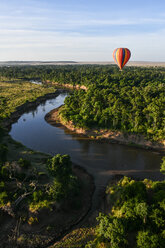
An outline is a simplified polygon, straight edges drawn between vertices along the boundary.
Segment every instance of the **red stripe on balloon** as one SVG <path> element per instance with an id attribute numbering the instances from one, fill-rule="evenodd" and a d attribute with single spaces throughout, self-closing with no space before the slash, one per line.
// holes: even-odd
<path id="1" fill-rule="evenodd" d="M 122 68 L 122 63 L 123 53 L 123 49 L 121 47 L 119 50 L 119 64 L 121 70 Z"/>

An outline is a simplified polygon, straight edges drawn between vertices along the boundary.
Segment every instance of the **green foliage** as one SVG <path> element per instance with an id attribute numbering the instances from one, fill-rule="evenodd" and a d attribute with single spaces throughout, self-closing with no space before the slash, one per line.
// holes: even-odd
<path id="1" fill-rule="evenodd" d="M 124 186 L 123 191 L 121 197 L 121 198 L 123 201 L 128 200 L 132 198 L 136 199 L 139 203 L 139 201 L 143 201 L 146 197 L 146 188 L 143 182 L 137 181 L 134 182 Z"/>
<path id="2" fill-rule="evenodd" d="M 51 208 L 52 205 L 58 201 L 59 202 L 63 201 L 65 199 L 72 198 L 73 203 L 74 201 L 75 196 L 79 193 L 79 186 L 77 178 L 73 175 L 72 168 L 72 164 L 69 156 L 67 155 L 63 155 L 57 154 L 57 155 L 47 161 L 47 168 L 50 173 L 53 177 L 53 181 L 48 185 L 39 189 L 34 191 L 31 198 L 29 200 L 29 209 L 31 212 L 35 212 L 43 208 Z"/>
<path id="3" fill-rule="evenodd" d="M 38 222 L 38 221 L 37 217 L 33 217 L 31 216 L 28 220 L 28 224 L 31 225 Z"/>
<path id="4" fill-rule="evenodd" d="M 0 94 L 0 121 L 6 118 L 10 117 L 11 113 L 15 111 L 20 105 L 22 105 L 28 101 L 30 102 L 36 100 L 38 96 L 39 97 L 45 95 L 45 94 L 55 92 L 55 89 L 51 87 L 49 88 L 39 85 L 34 84 L 21 80 L 9 81 L 11 80 L 7 80 L 3 82 L 0 81 L 0 89 L 1 87 Z M 3 131 L 0 127 L 0 136 L 3 135 Z M 4 73 L 2 72 L 6 70 L 1 68 L 0 68 L 0 73 Z"/>
<path id="5" fill-rule="evenodd" d="M 30 202 L 29 207 L 29 211 L 33 213 L 34 213 L 44 208 L 50 209 L 51 211 L 51 208 L 52 202 L 48 200 L 44 199 L 46 200 L 41 200 L 37 202 L 32 202 L 34 201 Z"/>
<path id="6" fill-rule="evenodd" d="M 160 171 L 161 172 L 164 174 L 165 174 L 165 157 L 163 157 Z"/>
<path id="7" fill-rule="evenodd" d="M 51 186 L 49 190 L 49 196 L 55 200 L 59 201 L 60 200 L 67 197 L 69 195 L 75 195 L 79 193 L 79 186 L 77 180 L 77 178 L 73 176 L 72 169 L 72 163 L 69 155 L 63 155 L 57 154 L 57 155 L 53 157 L 54 158 L 48 160 L 47 165 L 47 167 L 49 171 L 54 178 L 53 184 Z"/>
<path id="8" fill-rule="evenodd" d="M 5 132 L 5 131 L 0 125 L 0 139 L 4 136 Z"/>
<path id="9" fill-rule="evenodd" d="M 135 207 L 136 215 L 140 217 L 141 218 L 142 218 L 144 225 L 146 223 L 146 219 L 148 214 L 148 207 L 146 203 L 144 202 L 142 203 L 138 203 Z"/>
<path id="10" fill-rule="evenodd" d="M 43 194 L 41 190 L 37 191 L 34 191 L 32 196 L 33 198 L 34 203 L 35 202 L 39 202 L 42 198 Z"/>
<path id="11" fill-rule="evenodd" d="M 1 162 L 5 162 L 7 159 L 8 148 L 6 144 L 0 144 L 0 160 Z"/>
<path id="12" fill-rule="evenodd" d="M 89 128 L 93 127 L 114 130 L 120 130 L 125 133 L 127 132 L 131 133 L 142 134 L 148 138 L 156 141 L 164 139 L 165 133 L 165 120 L 164 115 L 165 93 L 164 80 L 165 68 L 126 67 L 122 73 L 118 70 L 116 66 L 82 65 L 84 66 L 40 66 L 30 67 L 6 67 L 0 68 L 0 76 L 12 79 L 14 74 L 16 78 L 23 79 L 38 79 L 45 83 L 44 86 L 28 84 L 24 84 L 26 95 L 22 93 L 22 85 L 21 80 L 9 84 L 2 82 L 2 90 L 5 84 L 6 86 L 0 95 L 3 110 L 0 116 L 2 118 L 8 117 L 12 111 L 21 103 L 34 100 L 38 96 L 44 92 L 53 91 L 46 86 L 51 82 L 55 82 L 59 84 L 67 84 L 85 86 L 88 90 L 86 91 L 82 90 L 76 91 L 70 96 L 66 98 L 64 107 L 61 113 L 62 117 L 67 121 L 72 121 L 74 125 L 78 127 Z M 17 89 L 18 91 L 10 93 L 10 97 L 5 94 L 6 89 L 11 90 L 11 88 Z M 17 96 L 18 101 L 15 100 Z"/>
<path id="13" fill-rule="evenodd" d="M 8 196 L 6 191 L 4 191 L 0 193 L 0 206 L 4 206 L 8 201 Z"/>
<path id="14" fill-rule="evenodd" d="M 7 181 L 9 177 L 9 171 L 7 167 L 8 167 L 6 163 L 5 165 L 1 166 L 1 169 L 0 174 L 3 179 Z"/>
<path id="15" fill-rule="evenodd" d="M 156 248 L 160 247 L 158 248 L 162 248 L 164 247 L 160 239 L 160 236 L 157 234 L 153 234 L 148 231 L 139 231 L 137 237 L 137 247 L 140 248 Z"/>
<path id="16" fill-rule="evenodd" d="M 64 182 L 64 183 L 68 181 L 72 172 L 72 164 L 69 155 L 63 155 L 57 154 L 57 155 L 53 157 L 54 158 L 48 160 L 47 165 L 47 167 L 50 173 L 58 180 Z"/>
<path id="17" fill-rule="evenodd" d="M 155 140 L 163 140 L 165 135 L 164 108 L 163 108 L 165 101 L 164 95 L 165 93 L 163 72 L 164 74 L 164 68 L 162 73 L 160 69 L 132 68 L 127 68 L 122 74 L 117 73 L 114 67 L 101 67 L 89 67 L 90 77 L 88 74 L 88 81 L 85 81 L 88 88 L 87 92 L 83 90 L 76 91 L 65 99 L 65 104 L 61 112 L 62 118 L 67 121 L 71 121 L 76 127 L 89 128 L 102 128 L 112 130 L 120 130 L 124 132 L 138 133 L 146 136 L 147 138 Z M 158 75 L 155 77 L 156 70 Z M 151 73 L 150 76 L 147 74 Z"/>
<path id="18" fill-rule="evenodd" d="M 100 216 L 96 219 L 99 221 L 99 225 L 97 229 L 97 231 L 98 235 L 104 238 L 105 238 L 105 240 L 109 241 L 110 247 L 115 248 L 125 247 L 128 242 L 126 238 L 125 225 L 124 219 L 120 218 L 114 218 L 110 216 L 102 215 L 98 215 Z"/>
<path id="19" fill-rule="evenodd" d="M 163 181 L 152 182 L 151 180 L 137 181 L 130 179 L 132 178 L 125 177 L 116 184 L 108 186 L 106 192 L 109 197 L 109 201 L 112 205 L 111 210 L 109 214 L 100 214 L 97 219 L 99 223 L 96 229 L 96 239 L 90 243 L 87 247 L 134 247 L 137 245 L 137 247 L 145 247 L 162 248 L 164 247 L 165 237 L 164 231 L 165 229 L 165 198 L 164 189 L 165 182 Z M 129 237 L 133 234 L 135 236 L 134 241 Z M 137 240 L 137 244 L 135 242 L 135 237 Z"/>
<path id="20" fill-rule="evenodd" d="M 72 121 L 74 125 L 78 127 L 89 128 L 93 127 L 114 130 L 120 130 L 125 133 L 130 133 L 143 134 L 148 138 L 156 141 L 164 139 L 165 133 L 165 120 L 164 115 L 165 93 L 164 80 L 165 68 L 127 67 L 121 73 L 116 66 L 108 65 L 107 66 L 91 65 L 73 66 L 68 65 L 64 66 L 45 66 L 7 67 L 0 68 L 0 76 L 12 79 L 14 74 L 15 78 L 24 79 L 38 79 L 45 83 L 44 86 L 25 84 L 26 95 L 22 94 L 22 84 L 20 80 L 9 85 L 5 84 L 8 89 L 13 85 L 14 90 L 19 89 L 14 94 L 10 92 L 10 97 L 5 94 L 3 90 L 0 96 L 2 104 L 2 112 L 0 115 L 3 118 L 7 117 L 20 103 L 35 99 L 41 93 L 53 90 L 47 87 L 50 81 L 60 84 L 67 84 L 85 86 L 88 90 L 86 91 L 82 90 L 76 91 L 69 97 L 66 98 L 64 107 L 61 113 L 62 117 L 67 121 Z M 4 87 L 5 83 L 3 82 L 2 87 Z M 16 103 L 16 95 L 18 100 Z"/>
<path id="21" fill-rule="evenodd" d="M 6 184 L 2 181 L 0 181 L 0 192 L 4 189 L 5 185 Z"/>
<path id="22" fill-rule="evenodd" d="M 66 197 L 67 192 L 66 188 L 64 188 L 61 182 L 54 180 L 54 181 L 49 190 L 49 194 L 48 192 L 50 198 L 56 200 L 54 201 L 59 201 L 63 199 L 65 197 Z"/>
<path id="23" fill-rule="evenodd" d="M 30 161 L 26 160 L 27 159 L 20 158 L 18 162 L 19 165 L 23 168 L 28 169 L 31 165 Z"/>
<path id="24" fill-rule="evenodd" d="M 153 226 L 159 230 L 162 230 L 160 229 L 164 230 L 165 228 L 165 211 L 162 209 L 157 208 L 153 208 L 151 211 L 150 218 L 153 224 L 154 224 Z"/>

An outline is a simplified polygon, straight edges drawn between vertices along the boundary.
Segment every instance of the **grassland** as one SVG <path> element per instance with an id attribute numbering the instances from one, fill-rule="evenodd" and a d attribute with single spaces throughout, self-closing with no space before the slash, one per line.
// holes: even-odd
<path id="1" fill-rule="evenodd" d="M 55 92 L 55 89 L 52 87 L 47 87 L 20 80 L 8 80 L 6 81 L 0 81 L 0 120 L 4 119 L 9 117 L 11 113 L 15 111 L 17 107 L 29 101 L 31 102 L 36 100 L 38 97 L 43 96 L 46 94 Z"/>
<path id="2" fill-rule="evenodd" d="M 89 209 L 93 185 L 88 174 L 77 167 L 73 167 L 68 155 L 58 155 L 55 162 L 52 162 L 50 155 L 33 151 L 25 147 L 20 143 L 13 140 L 8 133 L 8 124 L 15 120 L 30 106 L 35 106 L 48 97 L 58 95 L 58 92 L 52 87 L 43 86 L 20 80 L 8 80 L 4 78 L 0 82 L 0 125 L 1 123 L 0 132 L 0 242 L 3 247 L 33 247 L 37 246 L 44 247 L 64 231 L 81 219 Z M 69 173 L 61 176 L 62 170 L 60 170 L 56 173 L 52 174 L 51 163 L 56 169 L 59 165 L 67 168 L 70 168 Z M 87 204 L 80 204 L 86 200 Z M 65 179 L 63 182 L 61 178 Z"/>

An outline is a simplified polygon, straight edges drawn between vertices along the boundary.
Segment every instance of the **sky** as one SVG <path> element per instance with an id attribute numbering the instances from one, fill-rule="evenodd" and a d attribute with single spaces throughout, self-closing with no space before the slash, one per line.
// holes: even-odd
<path id="1" fill-rule="evenodd" d="M 131 49 L 131 61 L 150 61 L 165 62 L 165 0 L 122 0 L 34 0 L 0 0 L 0 61 L 32 61 L 69 61 L 113 61 L 112 54 L 114 49 L 118 47 L 125 47 Z"/>

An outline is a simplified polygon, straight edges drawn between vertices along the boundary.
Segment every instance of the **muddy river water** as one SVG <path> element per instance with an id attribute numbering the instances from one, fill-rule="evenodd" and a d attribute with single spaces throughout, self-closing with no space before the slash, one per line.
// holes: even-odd
<path id="1" fill-rule="evenodd" d="M 124 145 L 117 144 L 101 143 L 75 134 L 64 128 L 52 126 L 45 121 L 44 117 L 49 111 L 62 105 L 67 94 L 66 94 L 61 94 L 57 97 L 40 104 L 35 110 L 23 114 L 16 123 L 13 124 L 10 133 L 13 139 L 17 140 L 26 146 L 32 149 L 53 155 L 58 153 L 63 154 L 69 154 L 73 162 L 85 168 L 94 178 L 97 190 L 98 189 L 104 188 L 112 175 L 117 174 L 132 175 L 136 177 L 145 178 L 145 177 L 153 179 L 164 179 L 160 172 L 161 155 L 157 152 L 142 149 Z"/>

